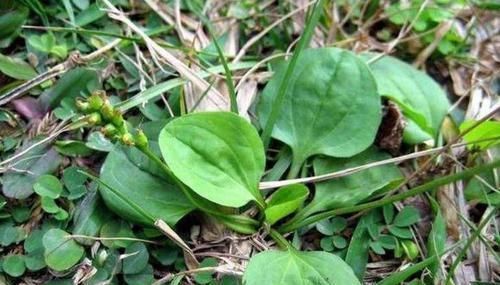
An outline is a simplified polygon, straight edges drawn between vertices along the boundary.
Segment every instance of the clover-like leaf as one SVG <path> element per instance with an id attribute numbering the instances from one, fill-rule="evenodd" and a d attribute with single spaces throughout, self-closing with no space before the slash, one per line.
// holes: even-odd
<path id="1" fill-rule="evenodd" d="M 304 161 L 309 157 L 316 154 L 322 154 L 335 157 L 350 157 L 362 151 L 373 143 L 381 118 L 381 100 L 377 92 L 375 81 L 367 65 L 355 55 L 350 52 L 334 48 L 306 49 L 299 56 L 296 68 L 288 81 L 289 86 L 283 104 L 273 129 L 272 136 L 290 146 L 293 153 L 293 162 L 289 177 L 295 177 Z M 263 91 L 258 108 L 260 122 L 263 127 L 269 118 L 280 84 L 285 74 L 286 66 L 282 65 L 277 70 Z"/>
<path id="2" fill-rule="evenodd" d="M 45 261 L 50 268 L 59 271 L 67 270 L 76 264 L 82 257 L 84 253 L 83 247 L 76 243 L 72 237 L 66 232 L 60 229 L 51 229 L 44 234 L 43 239 L 44 253 Z"/>
<path id="3" fill-rule="evenodd" d="M 218 204 L 231 207 L 240 207 L 254 200 L 262 206 L 264 205 L 262 196 L 258 188 L 258 184 L 264 171 L 265 157 L 263 145 L 254 127 L 245 120 L 234 113 L 224 112 L 209 112 L 207 113 L 194 113 L 177 118 L 167 124 L 161 132 L 159 138 L 160 148 L 164 159 L 175 175 L 195 192 L 206 199 Z"/>
<path id="4" fill-rule="evenodd" d="M 26 270 L 25 261 L 24 262 L 24 257 L 25 256 L 16 254 L 17 255 L 8 255 L 4 257 L 2 261 L 3 261 L 2 267 L 4 272 L 13 277 L 19 277 L 23 275 Z"/>
<path id="5" fill-rule="evenodd" d="M 405 206 L 396 216 L 393 222 L 395 226 L 400 227 L 405 227 L 414 224 L 420 220 L 420 216 L 419 212 L 415 207 L 411 206 Z"/>
<path id="6" fill-rule="evenodd" d="M 57 177 L 56 177 L 52 175 L 43 175 L 39 177 L 38 177 L 35 184 L 33 186 L 34 191 L 39 195 L 42 197 L 46 197 L 52 199 L 57 199 L 60 195 L 63 189 L 62 185 Z"/>
<path id="7" fill-rule="evenodd" d="M 244 274 L 243 283 L 247 285 L 257 285 L 266 284 L 281 285 L 316 284 L 321 285 L 360 284 L 350 267 L 338 256 L 325 252 L 300 252 L 292 248 L 286 251 L 277 251 L 273 250 L 262 252 L 252 257 Z"/>
<path id="8" fill-rule="evenodd" d="M 137 274 L 144 270 L 148 264 L 149 256 L 148 250 L 144 244 L 140 242 L 135 242 L 127 247 L 124 254 L 130 255 L 123 260 L 123 268 L 122 270 L 124 274 Z"/>

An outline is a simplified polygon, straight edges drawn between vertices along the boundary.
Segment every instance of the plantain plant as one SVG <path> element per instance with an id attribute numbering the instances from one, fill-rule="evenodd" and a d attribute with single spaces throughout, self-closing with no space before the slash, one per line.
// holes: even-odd
<path id="1" fill-rule="evenodd" d="M 469 177 L 482 170 L 498 166 L 498 162 L 437 180 L 404 193 L 368 202 L 392 189 L 402 181 L 402 175 L 397 167 L 388 165 L 373 167 L 343 178 L 315 184 L 314 189 L 301 184 L 292 184 L 279 188 L 270 195 L 264 195 L 258 186 L 266 169 L 266 149 L 259 135 L 258 126 L 265 127 L 270 118 L 280 83 L 284 78 L 287 66 L 285 61 L 277 70 L 264 90 L 257 108 L 258 121 L 256 126 L 232 112 L 199 112 L 186 114 L 166 122 L 160 121 L 143 124 L 142 129 L 131 128 L 120 112 L 112 106 L 103 91 L 95 91 L 88 99 L 78 101 L 77 106 L 86 114 L 83 120 L 92 126 L 99 127 L 104 135 L 117 143 L 107 157 L 101 169 L 101 195 L 106 205 L 124 219 L 151 226 L 159 219 L 173 226 L 184 216 L 196 209 L 216 219 L 233 230 L 242 234 L 253 234 L 261 230 L 266 231 L 281 249 L 260 253 L 251 259 L 243 279 L 246 284 L 296 284 L 301 280 L 319 284 L 360 284 L 360 276 L 352 264 L 352 243 L 347 252 L 347 263 L 334 254 L 324 251 L 304 252 L 291 245 L 283 235 L 315 225 L 323 232 L 329 231 L 324 219 L 350 212 L 373 209 L 384 205 L 383 218 L 360 224 L 368 234 L 367 244 L 375 253 L 384 254 L 386 249 L 395 250 L 395 255 L 415 258 L 417 253 L 408 227 L 419 220 L 414 208 L 406 208 L 396 215 L 391 203 L 464 177 Z M 350 52 L 334 48 L 306 49 L 297 59 L 297 67 L 287 81 L 289 85 L 283 98 L 282 108 L 276 117 L 271 136 L 289 146 L 292 152 L 287 178 L 296 178 L 302 173 L 307 173 L 309 163 L 317 175 L 385 159 L 390 156 L 373 145 L 381 119 L 382 99 L 376 76 L 364 59 Z M 439 109 L 411 109 L 411 102 L 406 105 L 403 95 L 392 94 L 392 98 L 418 122 L 422 132 L 432 139 L 445 115 Z M 322 239 L 322 247 L 329 250 L 346 247 L 346 241 L 339 235 L 342 228 L 331 231 L 330 237 Z M 404 79 L 398 89 L 405 93 L 404 84 L 413 87 L 414 81 L 431 80 L 425 74 L 413 75 L 412 71 L 399 74 Z M 44 191 L 43 184 L 51 181 L 47 176 L 34 191 L 42 195 L 54 195 Z M 387 64 L 394 68 L 393 59 L 377 63 L 377 67 Z M 248 207 L 254 208 L 256 214 L 248 215 Z M 401 70 L 412 68 L 401 63 Z M 448 101 L 443 97 L 435 100 Z M 419 111 L 428 112 L 418 116 Z M 425 95 L 420 100 L 427 100 Z"/>

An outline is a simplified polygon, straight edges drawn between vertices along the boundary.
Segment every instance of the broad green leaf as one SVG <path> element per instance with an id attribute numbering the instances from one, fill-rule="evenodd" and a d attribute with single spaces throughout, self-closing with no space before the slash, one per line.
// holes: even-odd
<path id="1" fill-rule="evenodd" d="M 0 54 L 0 72 L 10 77 L 21 80 L 27 80 L 31 79 L 37 75 L 36 71 L 27 63 L 17 58 L 10 57 Z"/>
<path id="2" fill-rule="evenodd" d="M 500 144 L 500 122 L 489 120 L 481 123 L 469 132 L 464 135 L 463 139 L 467 142 L 471 142 L 483 140 L 488 140 L 468 145 L 469 148 L 477 147 L 482 150 L 486 149 L 495 145 Z M 473 126 L 477 122 L 473 121 L 466 121 L 460 125 L 460 131 L 463 132 Z"/>
<path id="3" fill-rule="evenodd" d="M 435 138 L 447 113 L 450 106 L 449 102 L 444 91 L 433 79 L 423 72 L 400 60 L 390 56 L 385 56 L 370 64 L 370 68 L 376 80 L 379 94 L 388 98 L 396 102 L 401 108 L 405 116 L 414 123 L 412 134 L 405 135 L 404 139 L 408 136 L 415 139 L 419 137 L 423 139 L 421 132 L 427 133 L 430 138 Z M 367 53 L 362 56 L 367 62 L 378 54 Z"/>
<path id="4" fill-rule="evenodd" d="M 284 285 L 306 284 L 329 285 L 360 284 L 350 267 L 338 256 L 325 252 L 314 251 L 312 252 L 301 252 L 291 248 L 286 251 L 281 251 L 271 250 L 262 252 L 252 257 L 247 267 L 243 277 L 243 283 L 247 285 L 259 285 L 263 284 Z"/>
<path id="5" fill-rule="evenodd" d="M 82 201 L 78 205 L 74 213 L 73 220 L 73 228 L 72 232 L 74 235 L 97 236 L 100 230 L 103 225 L 111 216 L 106 210 L 100 197 L 96 191 L 93 191 L 88 193 Z M 91 245 L 95 242 L 93 240 L 85 239 L 76 239 L 79 243 L 87 245 Z"/>
<path id="6" fill-rule="evenodd" d="M 100 179 L 107 185 L 120 192 L 124 196 L 128 198 L 154 218 L 161 219 L 172 225 L 173 225 L 185 215 L 195 208 L 187 199 L 180 190 L 158 174 L 153 174 L 144 169 L 144 165 L 136 163 L 132 158 L 138 157 L 147 162 L 147 158 L 138 150 L 116 145 L 114 150 L 109 153 L 101 169 L 101 174 Z M 151 224 L 147 219 L 127 203 L 107 189 L 105 186 L 101 186 L 100 194 L 107 206 L 117 214 L 127 220 L 144 224 Z"/>
<path id="7" fill-rule="evenodd" d="M 43 175 L 39 177 L 38 177 L 34 185 L 33 186 L 34 191 L 40 196 L 42 197 L 46 197 L 52 199 L 58 199 L 63 189 L 62 185 L 60 182 L 58 178 L 52 175 Z"/>
<path id="8" fill-rule="evenodd" d="M 21 27 L 25 22 L 28 18 L 29 10 L 27 7 L 18 4 L 18 1 L 10 0 L 2 0 L 0 3 L 0 48 L 7 47 L 13 39 L 17 34 Z"/>
<path id="9" fill-rule="evenodd" d="M 45 233 L 43 239 L 44 253 L 45 261 L 50 268 L 59 271 L 67 270 L 76 264 L 82 257 L 84 253 L 84 249 L 74 241 L 68 233 L 60 229 L 51 229 Z"/>
<path id="10" fill-rule="evenodd" d="M 264 204 L 262 196 L 258 188 L 258 184 L 264 171 L 265 161 L 265 155 L 262 143 L 255 128 L 245 120 L 234 113 L 226 112 L 212 112 L 208 113 L 193 113 L 173 120 L 167 124 L 160 134 L 159 139 L 160 148 L 164 159 L 175 175 L 195 192 L 208 200 L 221 205 L 232 207 L 240 207 L 253 200 L 263 206 Z"/>
<path id="11" fill-rule="evenodd" d="M 61 162 L 61 156 L 47 144 L 40 144 L 30 150 L 16 162 L 16 169 L 27 172 L 11 171 L 7 171 L 3 177 L 3 184 L 2 191 L 6 197 L 18 199 L 24 199 L 30 196 L 33 192 L 33 186 L 38 176 L 55 171 Z M 40 141 L 43 138 L 39 137 L 27 142 L 23 146 L 17 153 L 23 151 L 34 144 Z"/>
<path id="12" fill-rule="evenodd" d="M 2 267 L 4 272 L 13 277 L 19 277 L 23 275 L 26 269 L 24 258 L 24 257 L 25 256 L 16 254 L 14 255 L 8 255 L 3 258 L 2 263 Z"/>
<path id="13" fill-rule="evenodd" d="M 400 170 L 395 166 L 390 164 L 370 168 L 350 175 L 334 179 L 324 182 L 317 183 L 316 188 L 315 195 L 312 201 L 299 213 L 300 217 L 305 217 L 317 212 L 337 208 L 355 205 L 370 197 L 379 190 L 393 183 L 397 183 L 402 177 Z M 320 157 L 316 158 L 313 162 L 315 173 L 317 175 L 338 171 L 390 158 L 390 156 L 384 152 L 378 150 L 374 147 L 371 147 L 359 154 L 350 158 L 340 158 Z"/>
<path id="14" fill-rule="evenodd" d="M 306 49 L 300 55 L 295 69 L 288 83 L 290 85 L 272 133 L 273 137 L 287 144 L 292 148 L 293 160 L 290 177 L 296 175 L 303 162 L 312 155 L 321 154 L 336 157 L 349 157 L 366 149 L 374 140 L 381 118 L 381 104 L 374 79 L 366 64 L 350 52 L 334 48 Z M 262 93 L 258 107 L 258 112 L 261 125 L 265 126 L 271 111 L 280 83 L 283 79 L 286 66 L 280 65 Z"/>
<path id="15" fill-rule="evenodd" d="M 309 194 L 308 188 L 302 184 L 295 184 L 280 188 L 276 192 L 272 194 L 265 210 L 265 214 L 267 222 L 271 225 L 275 223 L 279 220 L 283 218 L 296 211 L 302 204 L 307 198 Z"/>
<path id="16" fill-rule="evenodd" d="M 125 250 L 125 255 L 130 255 L 123 260 L 123 266 L 122 270 L 124 274 L 137 274 L 144 270 L 148 264 L 149 256 L 147 249 L 144 243 L 139 242 L 135 242 L 128 246 Z"/>
<path id="17" fill-rule="evenodd" d="M 406 206 L 397 214 L 393 222 L 394 225 L 400 227 L 406 227 L 416 223 L 420 220 L 420 214 L 418 210 L 414 207 L 410 206 Z"/>

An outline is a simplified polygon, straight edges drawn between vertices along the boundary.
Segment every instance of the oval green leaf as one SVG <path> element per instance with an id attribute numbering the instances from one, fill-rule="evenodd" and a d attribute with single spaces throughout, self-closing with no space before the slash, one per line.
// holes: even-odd
<path id="1" fill-rule="evenodd" d="M 396 58 L 389 56 L 385 56 L 370 64 L 370 68 L 372 71 L 377 83 L 378 91 L 381 95 L 389 98 L 397 103 L 401 108 L 406 118 L 412 121 L 412 134 L 405 134 L 404 139 L 409 138 L 413 138 L 412 143 L 415 143 L 415 137 L 426 139 L 422 135 L 422 131 L 428 134 L 429 138 L 434 138 L 437 134 L 446 115 L 450 106 L 449 102 L 444 91 L 433 79 L 423 72 L 416 69 L 410 65 Z M 378 55 L 370 52 L 361 56 L 367 61 Z"/>
<path id="2" fill-rule="evenodd" d="M 38 178 L 33 186 L 34 191 L 39 195 L 42 197 L 46 197 L 52 199 L 57 199 L 60 195 L 63 189 L 62 185 L 57 177 L 56 177 L 52 175 L 43 175 L 39 177 Z"/>
<path id="3" fill-rule="evenodd" d="M 73 228 L 72 233 L 76 235 L 97 236 L 104 223 L 112 217 L 112 214 L 107 211 L 97 191 L 92 191 L 87 194 L 76 207 L 73 218 Z M 83 239 L 77 239 L 78 242 L 85 245 L 91 245 L 95 242 L 92 240 L 81 238 Z"/>
<path id="4" fill-rule="evenodd" d="M 67 232 L 59 229 L 51 229 L 45 233 L 42 240 L 44 248 L 44 256 L 46 264 L 51 268 L 58 271 L 63 271 L 68 269 L 75 265 L 82 258 L 84 251 L 83 247 L 76 243 Z"/>
<path id="5" fill-rule="evenodd" d="M 31 79 L 37 75 L 36 71 L 27 63 L 17 58 L 13 57 L 9 57 L 4 55 L 0 53 L 0 72 L 10 77 L 21 80 L 27 80 Z"/>
<path id="6" fill-rule="evenodd" d="M 411 206 L 406 206 L 397 214 L 393 222 L 394 225 L 398 227 L 406 227 L 412 225 L 416 223 L 420 220 L 420 214 L 418 210 L 415 207 Z"/>
<path id="7" fill-rule="evenodd" d="M 306 49 L 299 56 L 297 65 L 291 78 L 287 79 L 290 85 L 272 133 L 273 137 L 287 144 L 292 148 L 293 156 L 292 172 L 294 177 L 300 167 L 307 158 L 316 154 L 322 154 L 335 157 L 349 157 L 366 149 L 374 140 L 381 118 L 381 104 L 374 78 L 366 64 L 351 52 L 334 48 Z M 263 91 L 258 107 L 259 118 L 262 126 L 266 124 L 276 97 L 280 83 L 284 76 L 286 65 L 281 65 Z"/>
<path id="8" fill-rule="evenodd" d="M 128 255 L 123 261 L 123 266 L 122 270 L 124 274 L 137 274 L 144 270 L 148 264 L 149 254 L 147 249 L 144 243 L 139 242 L 135 242 L 127 247 L 124 254 Z"/>
<path id="9" fill-rule="evenodd" d="M 325 252 L 300 252 L 294 249 L 290 249 L 287 251 L 277 251 L 273 250 L 262 252 L 252 257 L 247 267 L 243 277 L 243 283 L 247 285 L 260 285 L 264 284 L 283 285 L 315 284 L 322 285 L 339 285 L 348 284 L 353 285 L 360 284 L 350 267 L 338 256 Z"/>
<path id="10" fill-rule="evenodd" d="M 265 210 L 266 221 L 271 225 L 275 223 L 279 220 L 283 218 L 296 211 L 302 204 L 307 198 L 309 194 L 308 188 L 302 184 L 295 184 L 280 188 L 276 192 L 272 194 Z"/>
<path id="11" fill-rule="evenodd" d="M 466 133 L 463 138 L 465 141 L 469 143 L 484 140 L 484 141 L 468 145 L 469 149 L 476 147 L 480 149 L 480 150 L 484 150 L 493 146 L 500 144 L 500 122 L 491 120 L 489 120 L 481 123 L 471 130 Z M 466 121 L 460 125 L 460 131 L 463 132 L 469 129 L 478 122 L 472 121 Z"/>
<path id="12" fill-rule="evenodd" d="M 3 261 L 2 266 L 4 272 L 13 277 L 19 277 L 23 275 L 26 270 L 26 269 L 24 257 L 25 256 L 16 254 L 17 255 L 8 255 L 4 257 L 2 261 Z"/>
<path id="13" fill-rule="evenodd" d="M 174 120 L 167 124 L 160 134 L 159 139 L 160 148 L 164 159 L 175 175 L 195 192 L 206 199 L 218 204 L 231 207 L 240 207 L 253 200 L 263 206 L 264 204 L 262 196 L 258 188 L 258 184 L 264 171 L 265 163 L 265 156 L 262 143 L 254 127 L 236 114 L 228 112 L 212 112 L 208 113 L 195 113 L 183 116 Z"/>
<path id="14" fill-rule="evenodd" d="M 368 198 L 376 192 L 384 187 L 398 182 L 402 177 L 401 173 L 395 165 L 390 164 L 371 168 L 346 176 L 324 182 L 317 183 L 314 198 L 299 214 L 303 217 L 322 211 L 341 207 L 352 206 Z M 313 162 L 314 169 L 316 175 L 324 174 L 358 166 L 377 161 L 380 161 L 391 157 L 386 153 L 378 150 L 374 147 L 371 147 L 359 154 L 350 158 L 342 158 L 320 157 L 316 158 Z"/>
<path id="15" fill-rule="evenodd" d="M 108 155 L 101 169 L 101 174 L 100 179 L 108 186 L 119 192 L 132 201 L 139 207 L 153 217 L 157 219 L 161 219 L 172 225 L 173 225 L 185 215 L 194 209 L 194 207 L 183 194 L 180 190 L 166 180 L 163 176 L 149 172 L 146 164 L 140 164 L 136 162 L 147 161 L 147 158 L 136 149 L 131 149 L 117 145 Z M 151 221 L 131 206 L 125 201 L 104 186 L 101 187 L 100 193 L 106 205 L 113 211 L 124 219 L 131 221 L 150 225 Z"/>

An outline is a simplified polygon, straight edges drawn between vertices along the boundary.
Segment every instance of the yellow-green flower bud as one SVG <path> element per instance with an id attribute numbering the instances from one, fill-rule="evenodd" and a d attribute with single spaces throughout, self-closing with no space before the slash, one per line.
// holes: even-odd
<path id="1" fill-rule="evenodd" d="M 138 130 L 136 135 L 135 138 L 135 142 L 136 146 L 140 149 L 143 149 L 148 147 L 148 139 L 147 137 L 142 130 Z"/>
<path id="2" fill-rule="evenodd" d="M 122 114 L 118 110 L 114 110 L 113 113 L 113 115 L 111 119 L 111 122 L 118 128 L 122 127 L 123 123 L 124 125 L 124 120 Z"/>
<path id="3" fill-rule="evenodd" d="M 89 107 L 91 111 L 99 111 L 103 105 L 104 104 L 104 100 L 97 94 L 99 93 L 93 93 L 88 99 Z"/>
<path id="4" fill-rule="evenodd" d="M 103 122 L 102 121 L 100 114 L 96 112 L 95 112 L 86 116 L 86 120 L 89 124 L 94 126 L 99 125 Z"/>
<path id="5" fill-rule="evenodd" d="M 89 109 L 90 109 L 89 103 L 84 101 L 80 99 L 77 99 L 75 104 L 78 110 L 84 113 L 89 113 Z"/>
<path id="6" fill-rule="evenodd" d="M 130 133 L 126 133 L 122 135 L 121 139 L 122 143 L 129 146 L 133 146 L 135 143 L 133 136 Z"/>
<path id="7" fill-rule="evenodd" d="M 113 107 L 107 102 L 106 101 L 102 107 L 101 106 L 100 112 L 103 118 L 106 122 L 111 122 L 113 117 L 114 111 Z"/>
<path id="8" fill-rule="evenodd" d="M 118 134 L 118 130 L 114 125 L 110 124 L 106 124 L 105 126 L 101 128 L 101 131 L 105 136 L 109 138 L 113 138 L 114 136 Z"/>

